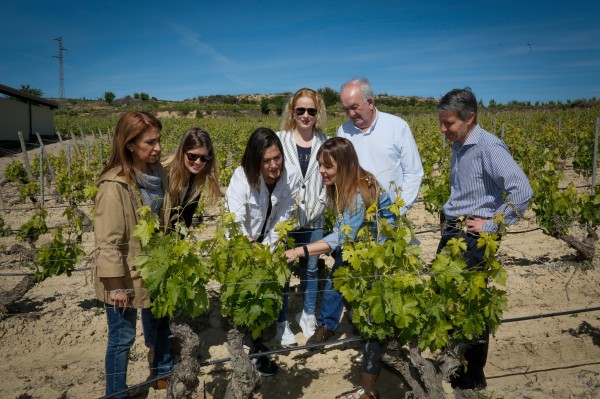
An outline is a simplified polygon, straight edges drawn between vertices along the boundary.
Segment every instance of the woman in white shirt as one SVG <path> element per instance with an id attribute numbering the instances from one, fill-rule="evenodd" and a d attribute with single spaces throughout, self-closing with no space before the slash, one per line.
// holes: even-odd
<path id="1" fill-rule="evenodd" d="M 262 127 L 255 130 L 249 139 L 240 165 L 234 172 L 226 192 L 228 209 L 235 214 L 236 221 L 240 223 L 244 233 L 253 241 L 267 245 L 271 245 L 277 241 L 279 233 L 274 229 L 278 222 L 288 220 L 293 214 L 299 187 L 299 176 L 295 173 L 289 172 L 285 167 L 284 151 L 280 140 L 274 132 L 268 128 Z M 282 310 L 278 319 L 276 340 L 283 345 L 292 345 L 297 343 L 295 336 L 291 331 L 287 319 L 287 287 L 286 285 Z"/>

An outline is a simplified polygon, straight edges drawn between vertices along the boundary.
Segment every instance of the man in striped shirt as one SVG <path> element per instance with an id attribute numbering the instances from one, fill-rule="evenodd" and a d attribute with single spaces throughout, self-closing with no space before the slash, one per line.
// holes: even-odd
<path id="1" fill-rule="evenodd" d="M 450 238 L 461 237 L 466 240 L 467 250 L 464 255 L 468 268 L 475 268 L 482 262 L 485 248 L 477 248 L 477 240 L 481 231 L 494 232 L 499 228 L 492 219 L 495 214 L 503 213 L 504 222 L 510 225 L 520 218 L 527 208 L 532 195 L 532 190 L 527 178 L 522 170 L 512 157 L 505 143 L 500 139 L 481 128 L 477 121 L 477 100 L 470 88 L 452 90 L 440 99 L 437 106 L 440 129 L 448 141 L 452 142 L 452 156 L 450 176 L 451 194 L 444 206 L 446 226 L 438 247 L 438 254 L 444 247 Z M 489 333 L 485 332 L 476 342 L 468 344 L 465 354 L 467 365 L 466 373 L 461 367 L 458 374 L 451 381 L 453 388 L 464 389 L 483 389 L 487 386 L 483 369 L 486 363 L 489 341 Z"/>

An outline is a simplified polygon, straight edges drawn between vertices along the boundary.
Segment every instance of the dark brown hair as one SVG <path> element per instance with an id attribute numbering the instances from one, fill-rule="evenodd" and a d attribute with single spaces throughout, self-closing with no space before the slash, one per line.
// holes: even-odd
<path id="1" fill-rule="evenodd" d="M 280 151 L 282 158 L 282 171 L 285 167 L 285 161 L 283 147 L 279 138 L 272 130 L 266 127 L 259 127 L 253 132 L 249 138 L 242 158 L 241 165 L 243 168 L 247 178 L 250 187 L 257 191 L 260 191 L 260 180 L 262 158 L 266 150 L 273 145 L 277 145 Z"/>

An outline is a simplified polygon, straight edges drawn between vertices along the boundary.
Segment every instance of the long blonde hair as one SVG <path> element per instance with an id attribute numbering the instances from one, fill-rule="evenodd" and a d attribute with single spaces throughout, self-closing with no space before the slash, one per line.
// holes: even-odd
<path id="1" fill-rule="evenodd" d="M 351 142 L 345 138 L 337 137 L 333 137 L 324 142 L 317 153 L 317 158 L 320 164 L 331 165 L 333 160 L 337 165 L 336 179 L 334 185 L 327 186 L 326 191 L 328 199 L 339 215 L 346 210 L 353 210 L 356 204 L 356 199 L 357 191 L 359 191 L 363 199 L 366 209 L 378 200 L 379 190 L 379 186 L 374 176 L 360 166 L 356 152 Z"/>
<path id="2" fill-rule="evenodd" d="M 199 127 L 195 127 L 187 130 L 182 137 L 175 153 L 166 159 L 163 164 L 168 171 L 170 180 L 169 185 L 169 191 L 174 204 L 180 204 L 183 200 L 182 195 L 189 182 L 190 173 L 185 166 L 185 162 L 186 152 L 198 148 L 203 147 L 207 148 L 210 159 L 199 173 L 193 176 L 193 180 L 189 190 L 193 190 L 193 197 L 197 196 L 204 188 L 212 198 L 217 198 L 220 194 L 218 174 L 213 146 L 209 133 Z"/>

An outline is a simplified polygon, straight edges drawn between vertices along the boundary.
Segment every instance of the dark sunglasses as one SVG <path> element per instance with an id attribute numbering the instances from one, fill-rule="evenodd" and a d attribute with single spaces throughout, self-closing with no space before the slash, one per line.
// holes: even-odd
<path id="1" fill-rule="evenodd" d="M 302 116 L 306 111 L 311 116 L 315 116 L 317 113 L 317 109 L 315 108 L 295 108 L 295 114 L 298 116 Z"/>
<path id="2" fill-rule="evenodd" d="M 186 156 L 189 161 L 194 162 L 199 159 L 203 162 L 208 162 L 213 159 L 212 158 L 212 157 L 208 155 L 199 155 L 187 152 L 186 151 Z"/>

